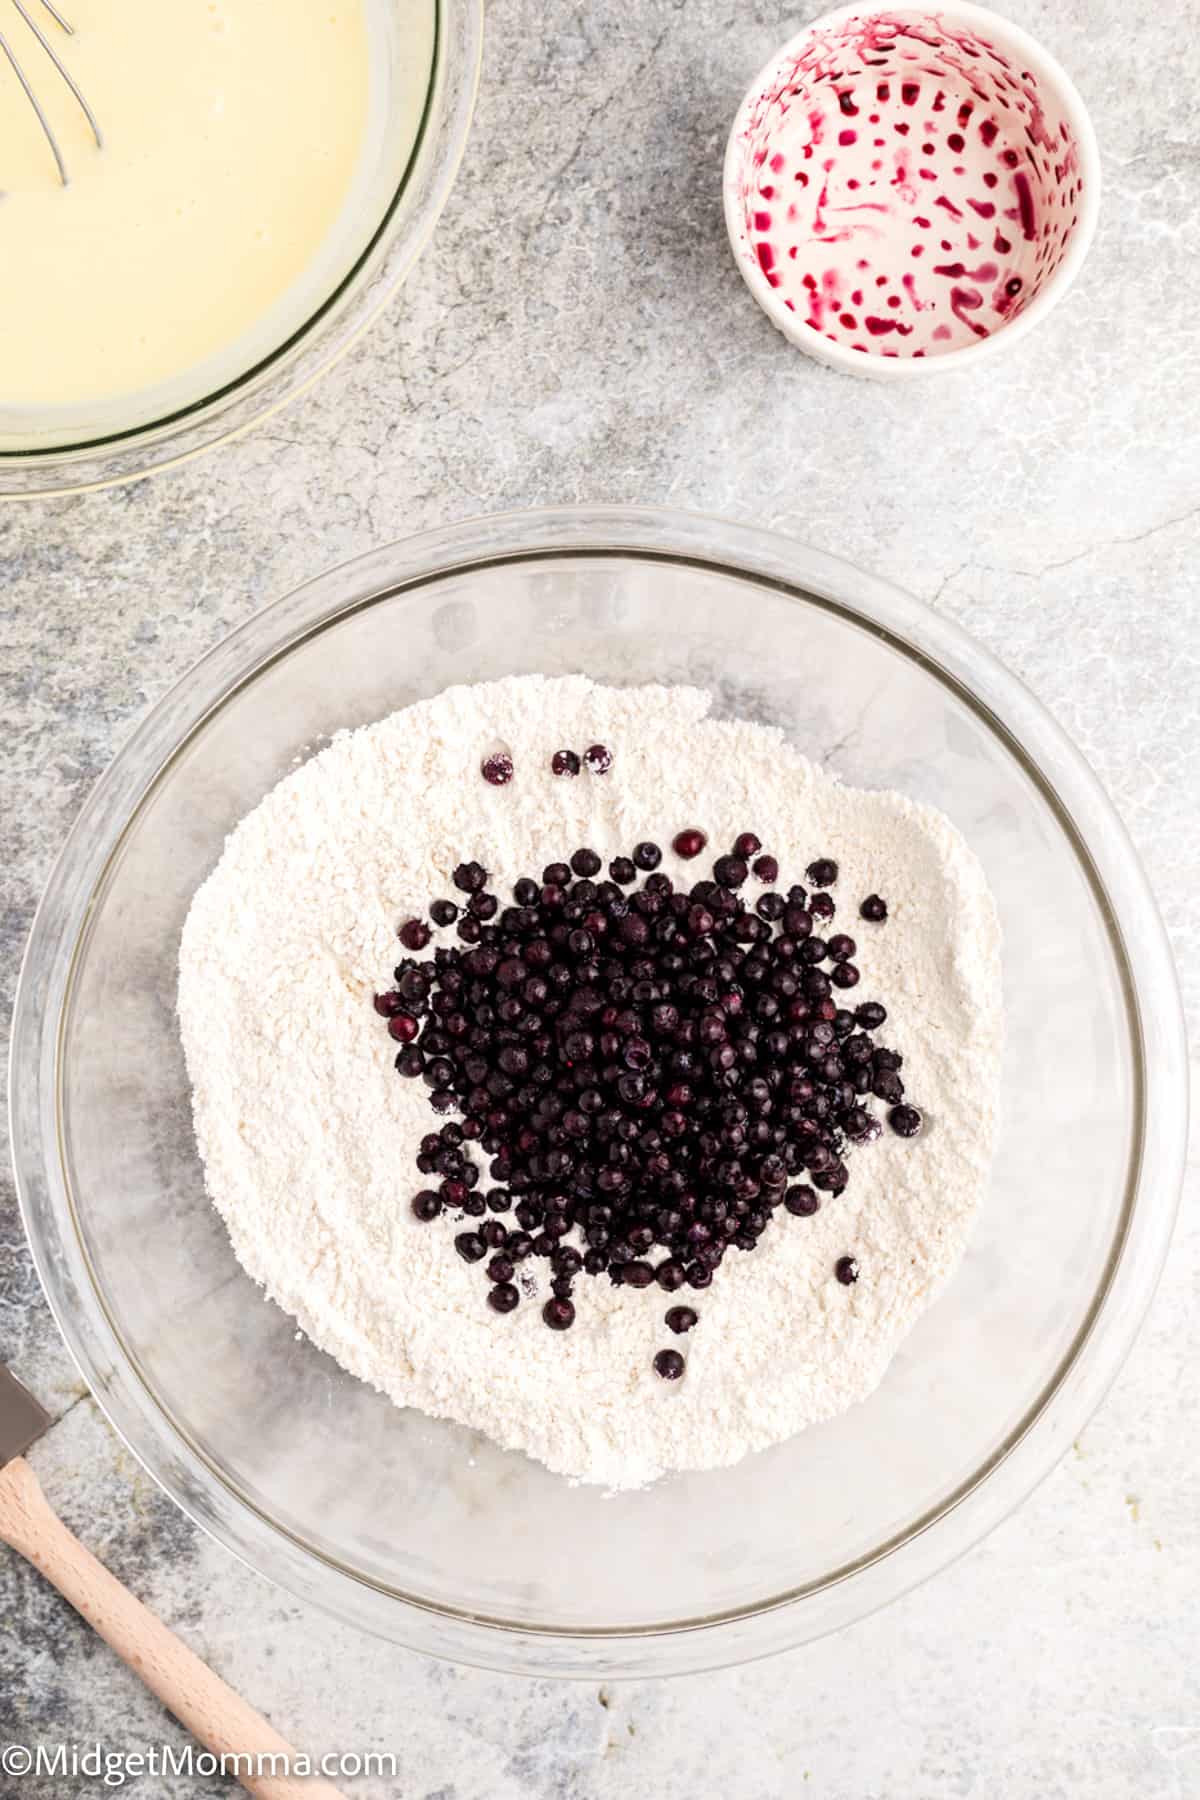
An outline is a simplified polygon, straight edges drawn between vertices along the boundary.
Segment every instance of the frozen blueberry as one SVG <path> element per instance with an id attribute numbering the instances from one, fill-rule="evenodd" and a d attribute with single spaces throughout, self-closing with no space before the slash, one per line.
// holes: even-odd
<path id="1" fill-rule="evenodd" d="M 464 892 L 472 893 L 482 889 L 486 884 L 488 877 L 487 872 L 476 860 L 458 864 L 453 873 L 454 885 Z"/>
<path id="2" fill-rule="evenodd" d="M 481 765 L 481 772 L 485 781 L 492 785 L 499 786 L 506 785 L 513 778 L 514 768 L 512 758 L 505 752 L 497 752 L 485 758 Z"/>
<path id="3" fill-rule="evenodd" d="M 923 1121 L 922 1116 L 918 1109 L 910 1105 L 897 1105 L 892 1108 L 888 1116 L 890 1126 L 897 1135 L 907 1139 L 915 1137 L 922 1129 Z"/>
<path id="4" fill-rule="evenodd" d="M 827 888 L 835 884 L 838 878 L 838 864 L 830 858 L 818 858 L 807 866 L 806 875 L 809 882 L 815 888 Z"/>

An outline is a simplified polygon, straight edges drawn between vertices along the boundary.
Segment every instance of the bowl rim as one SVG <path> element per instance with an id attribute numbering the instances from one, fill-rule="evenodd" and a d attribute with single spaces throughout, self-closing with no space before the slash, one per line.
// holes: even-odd
<path id="1" fill-rule="evenodd" d="M 947 5 L 900 0 L 895 5 L 847 4 L 825 13 L 799 30 L 763 63 L 740 102 L 727 140 L 722 179 L 723 210 L 733 258 L 748 288 L 769 319 L 791 343 L 825 365 L 860 378 L 890 381 L 921 380 L 979 365 L 1016 343 L 1066 295 L 1088 254 L 1098 221 L 1101 193 L 1101 159 L 1094 127 L 1079 91 L 1059 62 L 1030 34 L 1007 17 L 967 0 L 949 0 Z M 1055 85 L 1076 134 L 1084 180 L 1079 220 L 1061 263 L 1017 317 L 991 336 L 921 360 L 864 355 L 833 342 L 804 322 L 777 297 L 749 246 L 737 184 L 742 163 L 740 143 L 754 105 L 785 64 L 793 60 L 813 34 L 850 19 L 921 11 L 1005 37 L 1031 67 Z"/>
<path id="2" fill-rule="evenodd" d="M 1167 1253 L 1182 1175 L 1188 1110 L 1183 1014 L 1166 935 L 1131 843 L 1089 766 L 1032 694 L 962 630 L 898 588 L 779 534 L 696 514 L 632 507 L 563 507 L 466 521 L 365 553 L 303 583 L 230 634 L 177 681 L 122 747 L 84 804 L 51 875 L 34 920 L 17 990 L 10 1070 L 10 1137 L 22 1216 L 45 1295 L 71 1354 L 109 1421 L 139 1461 L 189 1517 L 254 1570 L 341 1618 L 428 1654 L 506 1671 L 583 1677 L 681 1673 L 748 1660 L 823 1635 L 872 1612 L 961 1555 L 1004 1518 L 1054 1466 L 1103 1397 L 1129 1351 Z M 230 696 L 303 639 L 364 608 L 462 571 L 506 562 L 617 555 L 715 568 L 767 585 L 799 604 L 816 604 L 884 637 L 952 687 L 988 723 L 1035 781 L 1066 833 L 1101 906 L 1123 980 L 1135 1079 L 1137 1142 L 1121 1225 L 1101 1284 L 1070 1348 L 1035 1402 L 992 1455 L 934 1509 L 850 1564 L 809 1585 L 738 1610 L 647 1627 L 539 1628 L 451 1609 L 382 1585 L 334 1561 L 270 1520 L 226 1481 L 155 1397 L 93 1283 L 64 1173 L 59 1079 L 62 1025 L 90 907 L 127 830 L 190 736 Z"/>
<path id="3" fill-rule="evenodd" d="M 482 68 L 485 0 L 435 0 L 433 57 L 417 135 L 391 200 L 356 257 L 306 319 L 277 345 L 209 393 L 141 424 L 71 443 L 0 451 L 0 504 L 122 485 L 179 464 L 253 429 L 304 393 L 336 365 L 391 302 L 425 248 L 454 185 L 468 141 Z"/>

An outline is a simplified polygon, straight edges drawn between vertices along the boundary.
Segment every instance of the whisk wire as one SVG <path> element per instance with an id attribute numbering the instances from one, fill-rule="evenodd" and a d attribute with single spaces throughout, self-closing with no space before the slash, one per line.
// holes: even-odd
<path id="1" fill-rule="evenodd" d="M 103 146 L 102 134 L 92 109 L 53 45 L 30 12 L 25 0 L 11 0 L 14 7 L 40 45 L 83 112 L 98 148 Z M 69 179 L 61 149 L 45 111 L 7 37 L 0 31 L 0 50 L 6 58 L 31 105 L 54 157 L 61 183 L 65 186 Z M 54 23 L 67 35 L 74 35 L 73 27 L 49 0 L 38 0 Z"/>

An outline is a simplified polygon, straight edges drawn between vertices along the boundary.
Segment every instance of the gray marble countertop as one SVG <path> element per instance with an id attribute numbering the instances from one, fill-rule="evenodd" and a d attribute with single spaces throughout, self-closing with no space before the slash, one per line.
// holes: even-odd
<path id="1" fill-rule="evenodd" d="M 494 1 L 480 105 L 463 171 L 433 243 L 388 316 L 324 383 L 265 428 L 181 470 L 118 491 L 0 510 L 7 778 L 0 863 L 3 1003 L 10 1007 L 22 943 L 51 861 L 94 779 L 150 703 L 229 628 L 315 570 L 386 540 L 481 511 L 558 501 L 668 502 L 776 526 L 898 581 L 971 630 L 1028 683 L 1087 754 L 1131 829 L 1162 905 L 1197 1022 L 1197 793 L 1200 789 L 1200 323 L 1195 276 L 1200 245 L 1200 2 L 1134 10 L 1113 0 L 1009 0 L 1006 9 L 1060 55 L 1093 108 L 1107 179 L 1100 234 L 1075 290 L 1030 338 L 983 372 L 900 389 L 857 383 L 817 368 L 778 338 L 743 290 L 723 238 L 717 177 L 725 129 L 747 80 L 798 17 L 770 1 Z M 459 1800 L 656 1793 L 776 1797 L 1172 1800 L 1200 1791 L 1199 1243 L 1196 1169 L 1159 1296 L 1126 1371 L 1071 1453 L 1029 1502 L 981 1547 L 920 1591 L 837 1638 L 744 1670 L 661 1684 L 557 1685 L 437 1665 L 353 1634 L 269 1588 L 192 1529 L 133 1464 L 79 1383 L 37 1288 L 7 1173 L 0 1188 L 0 1350 L 59 1418 L 32 1458 L 52 1499 L 104 1560 L 305 1749 L 395 1751 L 399 1777 L 350 1791 Z M 0 1739 L 183 1743 L 180 1731 L 28 1567 L 0 1548 Z M 140 1779 L 123 1790 L 140 1798 L 226 1793 L 220 1782 Z M 28 1783 L 21 1793 L 84 1792 L 87 1783 Z"/>

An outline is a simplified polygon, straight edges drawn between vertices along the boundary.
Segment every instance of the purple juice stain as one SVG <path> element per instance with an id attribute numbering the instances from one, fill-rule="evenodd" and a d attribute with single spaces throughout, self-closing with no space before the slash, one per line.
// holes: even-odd
<path id="1" fill-rule="evenodd" d="M 780 277 L 774 272 L 775 254 L 773 246 L 764 240 L 756 246 L 756 254 L 764 275 L 772 287 L 777 287 L 780 283 Z"/>
<path id="2" fill-rule="evenodd" d="M 935 274 L 958 280 L 965 278 L 982 282 L 994 281 L 999 273 L 998 265 L 991 262 L 985 262 L 975 269 L 969 269 L 960 260 L 943 265 L 935 265 L 931 271 Z"/>
<path id="3" fill-rule="evenodd" d="M 796 204 L 751 214 L 756 197 L 776 198 L 769 185 L 749 196 L 747 212 L 759 234 L 773 226 L 774 243 L 753 245 L 766 278 L 800 317 L 836 344 L 881 356 L 925 354 L 990 335 L 1016 306 L 1022 278 L 1014 274 L 1009 237 L 1037 245 L 1024 271 L 1024 292 L 1034 291 L 1062 260 L 1072 226 L 1076 149 L 1062 121 L 996 48 L 983 39 L 888 17 L 888 40 L 875 43 L 880 21 L 857 16 L 840 26 L 835 47 L 823 42 L 807 64 L 798 58 L 791 85 L 782 89 L 781 117 L 791 113 L 782 141 L 771 122 L 765 144 L 747 153 L 776 170 L 785 160 L 794 174 Z M 887 292 L 888 276 L 875 269 L 921 257 L 925 246 L 910 240 L 913 229 L 932 234 L 929 221 L 911 211 L 918 179 L 939 187 L 937 196 L 922 190 L 919 203 L 940 208 L 942 258 L 935 270 L 947 286 L 919 300 L 911 273 L 895 277 L 906 298 Z M 916 168 L 904 168 L 896 153 L 912 162 L 907 144 L 881 161 L 888 124 L 903 139 L 918 125 L 922 152 Z M 854 267 L 870 267 L 865 285 L 884 289 L 885 314 L 864 316 L 862 287 L 851 288 Z M 995 169 L 1013 174 L 1012 208 L 968 194 L 972 186 L 994 191 L 1001 183 Z M 825 270 L 820 282 L 799 280 L 818 243 Z M 920 63 L 895 66 L 898 40 L 915 40 Z M 821 161 L 817 146 L 824 150 L 823 180 L 811 186 L 797 162 Z M 994 223 L 992 247 L 967 226 L 970 219 Z M 879 135 L 844 128 L 843 121 L 866 116 Z M 919 105 L 925 118 L 881 116 L 891 108 L 907 111 Z M 896 162 L 897 178 L 882 182 L 889 161 Z M 854 257 L 870 234 L 870 258 Z M 887 215 L 879 226 L 865 219 L 868 211 Z M 946 115 L 946 137 L 930 115 Z M 902 307 L 914 317 L 914 325 L 901 325 Z M 913 332 L 912 349 L 894 348 Z M 1000 262 L 985 261 L 991 247 Z M 869 111 L 873 93 L 881 110 Z"/>
<path id="4" fill-rule="evenodd" d="M 977 290 L 955 286 L 950 293 L 950 303 L 952 312 L 976 335 L 982 337 L 989 335 L 985 327 L 967 315 L 983 305 L 983 295 Z"/>

